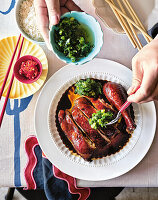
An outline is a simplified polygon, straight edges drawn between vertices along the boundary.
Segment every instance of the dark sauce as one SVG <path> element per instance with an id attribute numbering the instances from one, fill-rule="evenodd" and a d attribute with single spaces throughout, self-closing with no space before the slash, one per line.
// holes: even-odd
<path id="1" fill-rule="evenodd" d="M 71 143 L 68 139 L 65 134 L 61 128 L 58 118 L 58 114 L 60 110 L 64 110 L 72 108 L 71 107 L 71 103 L 68 97 L 68 92 L 72 86 L 68 88 L 62 96 L 58 104 L 56 112 L 56 124 L 57 130 L 59 133 L 61 139 L 67 148 L 68 148 L 75 153 L 76 153 L 76 151 L 73 147 Z"/>

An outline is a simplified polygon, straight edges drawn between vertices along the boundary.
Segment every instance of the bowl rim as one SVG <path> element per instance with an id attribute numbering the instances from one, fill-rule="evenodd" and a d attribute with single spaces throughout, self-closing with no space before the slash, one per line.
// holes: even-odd
<path id="1" fill-rule="evenodd" d="M 89 59 L 82 62 L 80 62 L 80 60 L 76 62 L 73 63 L 71 60 L 67 61 L 59 56 L 56 52 L 55 50 L 56 50 L 54 46 L 53 44 L 52 46 L 52 43 L 51 34 L 55 27 L 56 26 L 52 26 L 49 31 L 49 40 L 51 47 L 51 49 L 58 59 L 62 60 L 64 62 L 69 64 L 80 65 L 84 64 L 92 60 L 97 56 L 100 51 L 102 47 L 104 42 L 103 37 L 103 31 L 100 24 L 96 18 L 89 14 L 85 12 L 75 11 L 69 11 L 71 12 L 64 13 L 61 17 L 61 19 L 67 16 L 68 15 L 72 15 L 70 14 L 76 13 L 80 15 L 83 15 L 87 17 L 87 16 L 91 18 L 96 22 L 99 27 L 99 28 L 101 35 L 101 44 L 97 53 L 89 58 Z M 65 56 L 64 56 L 65 58 L 67 57 Z M 78 18 L 77 20 L 79 21 Z"/>
<path id="2" fill-rule="evenodd" d="M 19 23 L 19 16 L 20 4 L 25 0 L 17 0 L 16 3 L 14 11 L 14 15 L 17 26 L 22 35 L 24 35 L 24 37 L 25 37 L 32 42 L 35 42 L 37 44 L 44 45 L 45 43 L 45 41 L 39 41 L 35 40 L 28 35 L 21 27 Z"/>
<path id="3" fill-rule="evenodd" d="M 26 55 L 21 57 L 20 57 L 15 63 L 13 71 L 14 71 L 14 75 L 18 81 L 19 81 L 26 84 L 30 84 L 36 82 L 40 77 L 42 73 L 42 64 L 40 60 L 36 57 L 31 55 Z M 25 76 L 21 76 L 18 72 L 19 68 L 20 68 L 20 64 L 24 61 L 29 60 L 27 59 L 32 59 L 32 60 L 37 62 L 39 66 L 39 73 L 37 77 L 35 79 L 31 80 L 30 80 L 26 78 L 21 78 Z"/>

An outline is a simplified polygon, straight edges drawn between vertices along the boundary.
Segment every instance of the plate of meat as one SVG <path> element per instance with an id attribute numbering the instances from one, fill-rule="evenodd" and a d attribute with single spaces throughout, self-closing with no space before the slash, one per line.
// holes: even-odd
<path id="1" fill-rule="evenodd" d="M 70 64 L 64 67 L 54 74 L 43 88 L 37 101 L 35 115 L 35 125 L 38 141 L 43 151 L 49 160 L 58 168 L 67 174 L 80 179 L 93 181 L 106 180 L 119 176 L 129 171 L 139 163 L 148 151 L 152 143 L 154 137 L 156 125 L 156 114 L 153 102 L 140 105 L 133 104 L 123 112 L 121 117 L 116 124 L 108 126 L 105 125 L 116 116 L 119 107 L 126 101 L 127 97 L 126 91 L 131 84 L 132 76 L 132 72 L 127 68 L 122 65 L 112 61 L 101 59 L 94 59 L 94 60 L 82 66 L 75 66 Z M 150 121 L 148 120 L 150 116 Z"/>

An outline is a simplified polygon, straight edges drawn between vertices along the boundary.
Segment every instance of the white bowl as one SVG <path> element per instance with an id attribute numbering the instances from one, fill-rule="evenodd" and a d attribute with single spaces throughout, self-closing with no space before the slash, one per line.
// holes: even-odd
<path id="1" fill-rule="evenodd" d="M 35 43 L 42 45 L 46 43 L 43 41 L 44 42 L 38 41 L 30 37 L 21 27 L 19 21 L 19 11 L 21 3 L 25 0 L 18 0 L 16 3 L 15 14 L 16 22 L 19 29 L 22 35 L 26 38 L 32 42 L 37 42 Z"/>

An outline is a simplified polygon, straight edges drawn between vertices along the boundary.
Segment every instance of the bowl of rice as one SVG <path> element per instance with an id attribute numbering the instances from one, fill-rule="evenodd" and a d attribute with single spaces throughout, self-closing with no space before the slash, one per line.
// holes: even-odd
<path id="1" fill-rule="evenodd" d="M 18 0 L 16 4 L 15 14 L 17 25 L 20 31 L 25 37 L 33 42 L 36 42 L 40 44 L 44 44 L 44 40 L 38 28 L 36 21 L 36 16 L 34 4 L 34 0 Z"/>

